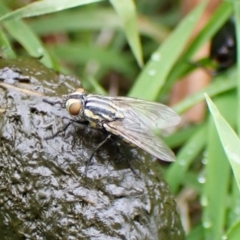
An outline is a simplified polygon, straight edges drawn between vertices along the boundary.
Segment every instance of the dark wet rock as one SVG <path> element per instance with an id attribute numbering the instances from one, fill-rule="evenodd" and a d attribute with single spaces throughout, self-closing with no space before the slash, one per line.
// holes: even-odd
<path id="1" fill-rule="evenodd" d="M 80 85 L 79 80 L 73 77 L 60 75 L 44 67 L 36 59 L 0 60 L 0 208 L 0 223 L 1 239 L 90 239 L 94 240 L 137 239 L 145 239 L 178 240 L 185 239 L 173 196 L 169 192 L 167 184 L 163 181 L 158 162 L 151 159 L 149 155 L 128 146 L 122 145 L 122 150 L 128 158 L 136 171 L 140 172 L 141 179 L 133 173 L 116 146 L 116 140 L 108 141 L 95 155 L 86 175 L 84 174 L 86 163 L 95 147 L 106 137 L 104 132 L 81 125 L 72 125 L 64 132 L 53 139 L 44 140 L 44 138 L 55 133 L 69 122 L 69 116 L 60 104 L 52 105 L 42 100 L 47 96 L 60 96 L 72 91 Z"/>

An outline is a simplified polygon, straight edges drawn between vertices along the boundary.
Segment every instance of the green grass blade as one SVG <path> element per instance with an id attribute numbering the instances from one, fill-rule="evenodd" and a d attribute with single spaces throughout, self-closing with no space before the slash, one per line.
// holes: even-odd
<path id="1" fill-rule="evenodd" d="M 72 10 L 65 11 L 49 15 L 42 18 L 37 18 L 31 19 L 31 22 L 29 22 L 30 27 L 39 35 L 46 35 L 54 33 L 65 32 L 72 32 L 82 30 L 100 30 L 104 28 L 114 30 L 118 30 L 122 28 L 121 21 L 117 15 L 113 8 L 107 8 L 99 7 L 97 8 L 79 8 Z M 68 21 L 65 20 L 68 19 Z"/>
<path id="2" fill-rule="evenodd" d="M 228 214 L 228 218 L 226 226 L 226 228 L 231 228 L 236 222 L 240 220 L 239 215 L 240 197 L 240 192 L 236 182 L 234 178 L 234 176 L 231 180 L 231 186 L 232 184 L 230 195 L 230 199 L 229 206 L 231 206 L 229 209 Z"/>
<path id="3" fill-rule="evenodd" d="M 212 115 L 223 147 L 231 165 L 239 188 L 240 190 L 240 141 L 237 135 L 236 134 L 226 121 L 221 115 L 216 107 L 209 97 L 206 94 L 206 98 L 208 106 Z"/>
<path id="4" fill-rule="evenodd" d="M 0 17 L 0 21 L 4 21 L 6 20 L 23 18 L 41 15 L 44 14 L 51 13 L 67 9 L 86 4 L 102 1 L 103 0 L 60 0 L 56 1 L 50 0 L 42 0 L 44 1 L 39 1 L 31 3 L 24 7 L 16 10 L 10 13 L 5 14 L 4 16 Z"/>
<path id="5" fill-rule="evenodd" d="M 233 11 L 232 4 L 232 3 L 225 1 L 224 0 L 213 14 L 211 18 L 208 22 L 204 28 L 195 38 L 190 45 L 186 50 L 178 63 L 174 67 L 168 77 L 168 82 L 166 82 L 166 86 L 163 87 L 167 89 L 168 89 L 172 86 L 173 82 L 180 78 L 185 71 L 189 68 L 189 61 L 191 61 L 192 57 L 201 46 L 212 38 L 213 36 L 217 31 L 226 21 L 231 16 Z"/>
<path id="6" fill-rule="evenodd" d="M 221 93 L 225 92 L 234 88 L 236 88 L 237 83 L 236 78 L 236 71 L 230 71 L 225 74 L 220 75 L 214 78 L 214 81 L 210 83 L 207 87 L 187 97 L 173 107 L 174 110 L 179 114 L 184 112 L 196 104 L 204 100 L 204 93 L 207 93 L 210 97 L 215 96 Z"/>
<path id="7" fill-rule="evenodd" d="M 3 31 L 0 30 L 0 40 L 1 52 L 1 56 L 5 57 L 6 58 L 15 58 L 16 56 L 11 46 L 11 45 L 3 32 Z"/>
<path id="8" fill-rule="evenodd" d="M 214 105 L 208 97 L 206 97 L 209 108 L 212 115 L 210 119 L 208 127 L 207 144 L 207 163 L 205 169 L 205 177 L 206 181 L 203 188 L 202 200 L 203 212 L 202 224 L 205 229 L 205 239 L 220 239 L 225 225 L 226 217 L 226 206 L 229 189 L 230 177 L 230 166 L 221 144 L 219 137 L 219 127 L 223 130 L 224 138 L 225 138 L 229 131 L 229 129 L 223 129 L 221 125 L 222 125 L 222 118 Z M 234 91 L 232 91 L 225 94 L 221 95 L 215 99 L 215 103 L 224 115 L 233 125 L 236 119 L 236 112 L 232 112 L 229 115 L 229 105 L 232 109 L 236 109 L 236 95 Z"/>
<path id="9" fill-rule="evenodd" d="M 187 128 L 180 129 L 172 134 L 168 136 L 164 137 L 164 141 L 170 148 L 174 148 L 179 147 L 186 142 L 200 127 L 201 129 L 201 125 L 195 125 Z"/>
<path id="10" fill-rule="evenodd" d="M 20 20 L 10 20 L 8 21 L 3 23 L 4 26 L 12 37 L 16 39 L 27 51 L 30 55 L 37 58 L 42 56 L 41 60 L 46 66 L 51 67 L 53 66 L 51 59 L 48 53 L 45 49 L 40 41 L 30 28 L 24 23 Z M 9 10 L 4 6 L 2 2 L 0 2 L 0 15 L 6 14 Z"/>
<path id="11" fill-rule="evenodd" d="M 186 16 L 178 26 L 172 33 L 168 38 L 156 51 L 152 56 L 136 81 L 129 94 L 132 97 L 136 97 L 149 100 L 155 100 L 159 92 L 164 84 L 167 77 L 172 67 L 181 54 L 189 39 L 191 33 L 205 6 L 205 0 L 195 8 L 191 13 Z"/>
<path id="12" fill-rule="evenodd" d="M 92 77 L 88 77 L 87 79 L 89 83 L 93 86 L 94 92 L 94 93 L 103 95 L 107 95 L 107 93 L 104 89 L 98 82 L 95 78 Z"/>
<path id="13" fill-rule="evenodd" d="M 122 20 L 125 34 L 127 38 L 129 44 L 136 58 L 139 65 L 141 66 L 143 65 L 142 52 L 139 35 L 138 32 L 137 17 L 136 8 L 134 2 L 131 0 L 120 0 L 122 1 L 116 0 L 110 0 L 115 9 Z"/>
<path id="14" fill-rule="evenodd" d="M 31 19 L 31 22 L 29 22 L 29 26 L 34 30 L 36 34 L 41 35 L 45 35 L 60 32 L 70 32 L 82 30 L 102 30 L 103 28 L 110 29 L 118 31 L 121 30 L 122 32 L 123 25 L 120 18 L 116 17 L 117 13 L 112 7 L 104 7 L 100 6 L 96 8 L 77 8 L 73 10 L 64 11 L 46 16 L 43 18 L 37 18 Z M 148 17 L 143 15 L 138 15 L 138 29 L 141 34 L 153 39 L 157 42 L 162 42 L 166 37 L 169 33 L 168 29 L 162 25 L 157 24 Z M 68 21 L 65 20 L 68 19 Z"/>
<path id="15" fill-rule="evenodd" d="M 186 239 L 187 240 L 203 240 L 203 236 L 204 230 L 202 226 L 203 225 L 198 224 L 200 225 L 198 225 L 191 230 L 191 232 L 187 234 Z"/>
<path id="16" fill-rule="evenodd" d="M 235 19 L 235 23 L 236 37 L 237 41 L 236 45 L 238 46 L 236 50 L 237 52 L 237 66 L 238 75 L 237 80 L 238 78 L 237 82 L 238 98 L 237 97 L 238 105 L 239 107 L 240 105 L 240 60 L 239 62 L 240 56 L 240 48 L 239 50 L 240 42 L 240 33 L 239 29 L 240 25 L 240 10 L 239 1 L 234 1 L 233 7 L 234 6 Z M 238 136 L 240 136 L 240 122 L 239 120 L 237 123 L 237 126 Z M 240 111 L 238 107 L 237 111 L 238 113 L 238 121 L 239 119 L 240 121 Z"/>
<path id="17" fill-rule="evenodd" d="M 205 125 L 200 128 L 197 131 L 185 144 L 186 145 L 182 146 L 180 151 L 177 155 L 177 159 L 176 162 L 172 163 L 168 170 L 167 171 L 166 176 L 166 180 L 168 183 L 172 192 L 175 193 L 182 182 L 184 175 L 188 169 L 190 165 L 199 154 L 200 152 L 203 148 L 206 142 L 206 125 Z"/>
<path id="18" fill-rule="evenodd" d="M 109 48 L 104 49 L 94 45 L 90 45 L 78 43 L 67 43 L 69 44 L 49 47 L 50 52 L 54 52 L 55 55 L 60 59 L 65 59 L 65 60 L 75 64 L 79 64 L 80 63 L 85 64 L 89 61 L 95 61 L 102 66 L 100 68 L 108 68 L 113 69 L 118 72 L 124 75 L 129 76 L 133 75 L 133 69 L 131 63 L 131 56 L 128 54 L 119 54 L 119 52 L 113 49 Z"/>
<path id="19" fill-rule="evenodd" d="M 240 219 L 237 223 L 236 221 L 236 225 L 235 223 L 234 226 L 232 226 L 226 234 L 225 236 L 226 238 L 224 239 L 233 240 L 239 240 L 240 232 Z"/>

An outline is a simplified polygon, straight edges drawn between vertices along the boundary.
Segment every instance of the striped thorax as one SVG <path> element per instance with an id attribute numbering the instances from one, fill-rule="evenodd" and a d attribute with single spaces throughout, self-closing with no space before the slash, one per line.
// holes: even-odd
<path id="1" fill-rule="evenodd" d="M 84 89 L 80 88 L 73 93 L 68 95 L 64 101 L 67 110 L 74 119 L 80 121 L 85 120 L 89 122 L 92 127 L 103 129 L 113 135 L 119 136 L 127 142 L 129 142 L 141 148 L 157 158 L 167 161 L 174 161 L 175 157 L 173 153 L 158 136 L 156 136 L 154 132 L 158 129 L 164 129 L 175 125 L 180 122 L 180 117 L 170 108 L 162 104 L 138 99 L 123 97 L 113 97 L 89 94 L 84 91 Z"/>
<path id="2" fill-rule="evenodd" d="M 124 114 L 123 110 L 118 107 L 109 99 L 103 96 L 88 94 L 83 90 L 85 89 L 80 88 L 73 93 L 69 95 L 66 100 L 66 107 L 67 111 L 77 119 L 81 120 L 84 119 L 90 122 L 91 126 L 95 127 L 102 128 L 104 123 L 114 121 L 118 119 L 124 119 Z"/>

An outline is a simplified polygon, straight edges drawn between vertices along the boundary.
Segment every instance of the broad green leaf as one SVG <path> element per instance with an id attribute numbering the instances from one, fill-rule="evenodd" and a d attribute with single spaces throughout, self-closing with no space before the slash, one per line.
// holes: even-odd
<path id="1" fill-rule="evenodd" d="M 157 96 L 165 82 L 168 75 L 172 67 L 175 63 L 181 54 L 184 48 L 189 40 L 191 33 L 199 18 L 203 10 L 205 5 L 205 1 L 204 1 L 196 7 L 194 10 L 183 19 L 177 27 L 167 39 L 152 55 L 152 56 L 136 81 L 129 94 L 129 96 L 134 97 L 139 97 L 143 99 L 151 100 L 155 100 Z"/>
<path id="2" fill-rule="evenodd" d="M 212 115 L 219 135 L 222 145 L 232 167 L 235 177 L 237 183 L 240 190 L 240 141 L 237 135 L 236 134 L 226 121 L 221 115 L 216 107 L 209 97 L 206 94 L 206 100 L 210 111 Z"/>
<path id="3" fill-rule="evenodd" d="M 4 16 L 0 17 L 0 21 L 12 19 L 16 19 L 29 17 L 41 15 L 55 12 L 60 11 L 78 6 L 91 3 L 102 1 L 103 0 L 59 0 L 55 1 L 51 0 L 42 0 L 44 1 L 39 1 L 31 3 L 26 6 L 16 10 L 10 13 L 5 14 Z"/>
<path id="4" fill-rule="evenodd" d="M 139 35 L 138 32 L 137 17 L 136 8 L 134 3 L 133 0 L 120 0 L 122 1 L 116 0 L 110 0 L 115 9 L 122 20 L 125 33 L 130 46 L 136 58 L 139 65 L 142 66 L 143 64 L 142 53 Z"/>

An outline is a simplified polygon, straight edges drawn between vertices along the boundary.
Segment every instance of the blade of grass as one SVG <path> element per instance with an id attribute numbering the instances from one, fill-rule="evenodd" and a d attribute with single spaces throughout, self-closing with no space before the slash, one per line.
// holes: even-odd
<path id="1" fill-rule="evenodd" d="M 102 1 L 103 0 L 60 0 L 56 1 L 48 0 L 42 0 L 44 1 L 39 1 L 31 3 L 26 6 L 9 13 L 5 14 L 4 16 L 0 17 L 0 21 L 4 21 L 12 19 L 16 19 L 29 17 L 41 15 L 55 12 L 60 11 L 78 6 L 91 3 Z"/>
<path id="2" fill-rule="evenodd" d="M 27 51 L 31 56 L 36 57 L 38 58 L 42 56 L 41 60 L 40 61 L 50 68 L 54 67 L 53 66 L 51 59 L 48 53 L 42 45 L 40 41 L 37 37 L 32 31 L 26 24 L 19 20 L 11 20 L 4 23 L 3 24 L 4 26 L 12 37 L 16 39 Z M 1 2 L 0 3 L 0 15 L 6 14 L 9 11 L 5 5 Z"/>
<path id="3" fill-rule="evenodd" d="M 224 74 L 215 77 L 214 81 L 204 89 L 197 92 L 187 97 L 179 103 L 174 106 L 173 109 L 179 114 L 184 112 L 197 103 L 200 102 L 204 100 L 204 93 L 206 93 L 211 97 L 230 90 L 236 87 L 237 84 L 236 79 L 236 71 L 232 70 L 230 71 L 229 71 Z"/>
<path id="4" fill-rule="evenodd" d="M 123 26 L 119 17 L 116 17 L 116 13 L 114 9 L 110 8 L 102 7 L 98 7 L 96 8 L 77 8 L 73 10 L 68 11 L 64 11 L 47 16 L 43 18 L 37 18 L 31 19 L 31 22 L 29 22 L 29 26 L 34 30 L 36 34 L 41 35 L 45 35 L 60 32 L 66 32 L 82 30 L 99 30 L 103 29 L 121 30 Z M 162 42 L 166 38 L 169 33 L 168 29 L 162 25 L 157 24 L 146 16 L 140 15 L 137 20 L 138 20 L 137 27 L 140 33 L 153 39 L 157 42 Z M 68 19 L 68 21 L 65 20 Z M 88 19 L 88 21 L 85 20 Z"/>
<path id="5" fill-rule="evenodd" d="M 66 45 L 62 45 L 54 46 L 49 47 L 49 51 L 54 53 L 58 57 L 61 59 L 64 59 L 72 63 L 77 64 L 82 63 L 86 63 L 93 60 L 101 64 L 101 67 L 110 68 L 126 76 L 134 76 L 134 69 L 131 65 L 131 60 L 133 61 L 133 58 L 131 59 L 131 56 L 127 54 L 121 54 L 117 51 L 113 49 L 109 48 L 103 48 L 93 45 L 89 45 L 77 43 L 67 43 Z"/>
<path id="6" fill-rule="evenodd" d="M 236 45 L 238 46 L 237 49 L 237 72 L 238 76 L 237 79 L 238 79 L 237 83 L 238 99 L 237 97 L 238 105 L 239 107 L 240 105 L 240 60 L 239 62 L 240 56 L 240 48 L 239 50 L 240 42 L 240 30 L 239 32 L 240 24 L 240 8 L 239 1 L 234 1 L 233 7 L 234 6 L 235 19 L 235 23 L 236 37 L 237 41 Z M 238 134 L 240 137 L 240 111 L 238 107 L 237 111 L 238 115 L 237 128 Z"/>
<path id="7" fill-rule="evenodd" d="M 192 58 L 196 51 L 207 41 L 209 41 L 218 30 L 226 21 L 232 14 L 233 10 L 231 2 L 223 1 L 217 9 L 213 14 L 211 18 L 208 22 L 204 29 L 197 35 L 190 45 L 186 50 L 181 58 L 178 62 L 174 67 L 168 77 L 168 79 L 164 88 L 162 92 L 164 95 L 164 92 L 168 91 L 168 90 L 176 80 L 180 78 L 186 72 L 189 67 L 189 62 Z"/>
<path id="8" fill-rule="evenodd" d="M 170 148 L 174 148 L 179 147 L 196 132 L 201 126 L 197 125 L 193 126 L 191 126 L 187 128 L 181 129 L 179 131 L 175 132 L 172 134 L 166 137 L 164 137 L 164 141 Z"/>
<path id="9" fill-rule="evenodd" d="M 202 225 L 198 225 L 192 229 L 190 233 L 187 234 L 186 239 L 187 240 L 202 240 L 204 239 L 203 236 L 204 231 Z"/>
<path id="10" fill-rule="evenodd" d="M 1 52 L 1 56 L 7 58 L 15 58 L 16 56 L 11 46 L 11 45 L 3 32 L 3 31 L 0 30 L 0 40 Z"/>
<path id="11" fill-rule="evenodd" d="M 233 225 L 225 235 L 226 239 L 231 240 L 239 240 L 240 232 L 240 220 Z"/>
<path id="12" fill-rule="evenodd" d="M 94 90 L 94 93 L 103 95 L 107 95 L 107 94 L 105 90 L 97 81 L 97 80 L 92 77 L 88 77 L 87 79 L 89 83 L 93 86 Z"/>
<path id="13" fill-rule="evenodd" d="M 191 13 L 186 16 L 168 38 L 152 55 L 152 56 L 136 81 L 129 94 L 129 96 L 134 97 L 150 100 L 155 100 L 159 92 L 164 84 L 167 77 L 172 67 L 181 54 L 189 39 L 191 33 L 197 21 L 205 6 L 205 1 L 204 1 L 196 7 Z"/>
<path id="14" fill-rule="evenodd" d="M 202 223 L 205 230 L 205 239 L 221 239 L 222 233 L 225 225 L 226 215 L 226 203 L 228 194 L 230 178 L 230 166 L 227 160 L 227 158 L 223 150 L 216 128 L 216 126 L 219 131 L 216 121 L 218 117 L 213 107 L 213 103 L 208 98 L 207 102 L 213 117 L 209 119 L 207 139 L 207 163 L 205 167 L 205 183 L 203 187 L 202 204 L 203 208 L 203 212 Z M 236 115 L 231 111 L 232 114 L 229 114 L 229 105 L 234 110 L 236 106 L 236 96 L 235 91 L 230 91 L 225 94 L 219 96 L 214 100 L 218 107 L 224 115 L 233 125 L 236 120 Z"/>
<path id="15" fill-rule="evenodd" d="M 112 9 L 99 7 L 97 8 L 78 8 L 73 10 L 65 11 L 49 15 L 42 18 L 37 18 L 31 19 L 31 22 L 29 22 L 29 26 L 39 35 L 44 35 L 61 32 L 69 32 L 83 30 L 100 30 L 104 28 L 102 27 L 109 29 L 118 30 L 122 28 L 121 21 L 117 16 L 116 12 Z M 68 19 L 68 21 L 65 20 Z"/>
<path id="16" fill-rule="evenodd" d="M 136 58 L 139 65 L 142 66 L 143 64 L 142 54 L 142 50 L 139 35 L 138 33 L 137 18 L 136 8 L 134 2 L 131 0 L 120 0 L 122 1 L 116 0 L 110 0 L 115 9 L 122 20 L 125 34 L 127 38 L 129 44 Z"/>
<path id="17" fill-rule="evenodd" d="M 184 177 L 184 175 L 190 165 L 199 154 L 200 152 L 203 148 L 206 142 L 206 125 L 204 125 L 198 129 L 195 134 L 191 136 L 187 142 L 181 148 L 181 149 L 177 155 L 177 161 L 171 164 L 169 168 L 166 173 L 166 178 L 165 178 L 169 185 L 172 192 L 176 193 Z"/>
<path id="18" fill-rule="evenodd" d="M 206 94 L 206 97 L 207 103 L 214 120 L 223 147 L 231 165 L 235 176 L 235 178 L 239 188 L 240 190 L 240 141 L 237 135 L 226 121 L 220 114 L 218 110 L 209 97 Z M 232 106 L 235 106 L 231 104 L 227 106 L 227 114 L 230 115 L 229 112 L 228 106 L 230 106 L 234 108 L 231 109 L 237 109 Z M 233 111 L 231 115 L 235 114 L 234 113 Z"/>
<path id="19" fill-rule="evenodd" d="M 199 174 L 194 170 L 191 171 L 190 168 L 185 174 L 183 180 L 182 179 L 182 184 L 184 187 L 185 188 L 189 188 L 193 189 L 196 194 L 201 195 L 202 191 L 202 183 L 200 179 Z"/>
<path id="20" fill-rule="evenodd" d="M 229 208 L 227 224 L 226 226 L 227 228 L 231 228 L 238 220 L 239 222 L 239 215 L 240 197 L 240 192 L 237 183 L 233 177 L 232 179 L 231 190 L 230 201 L 229 206 L 232 206 Z"/>

